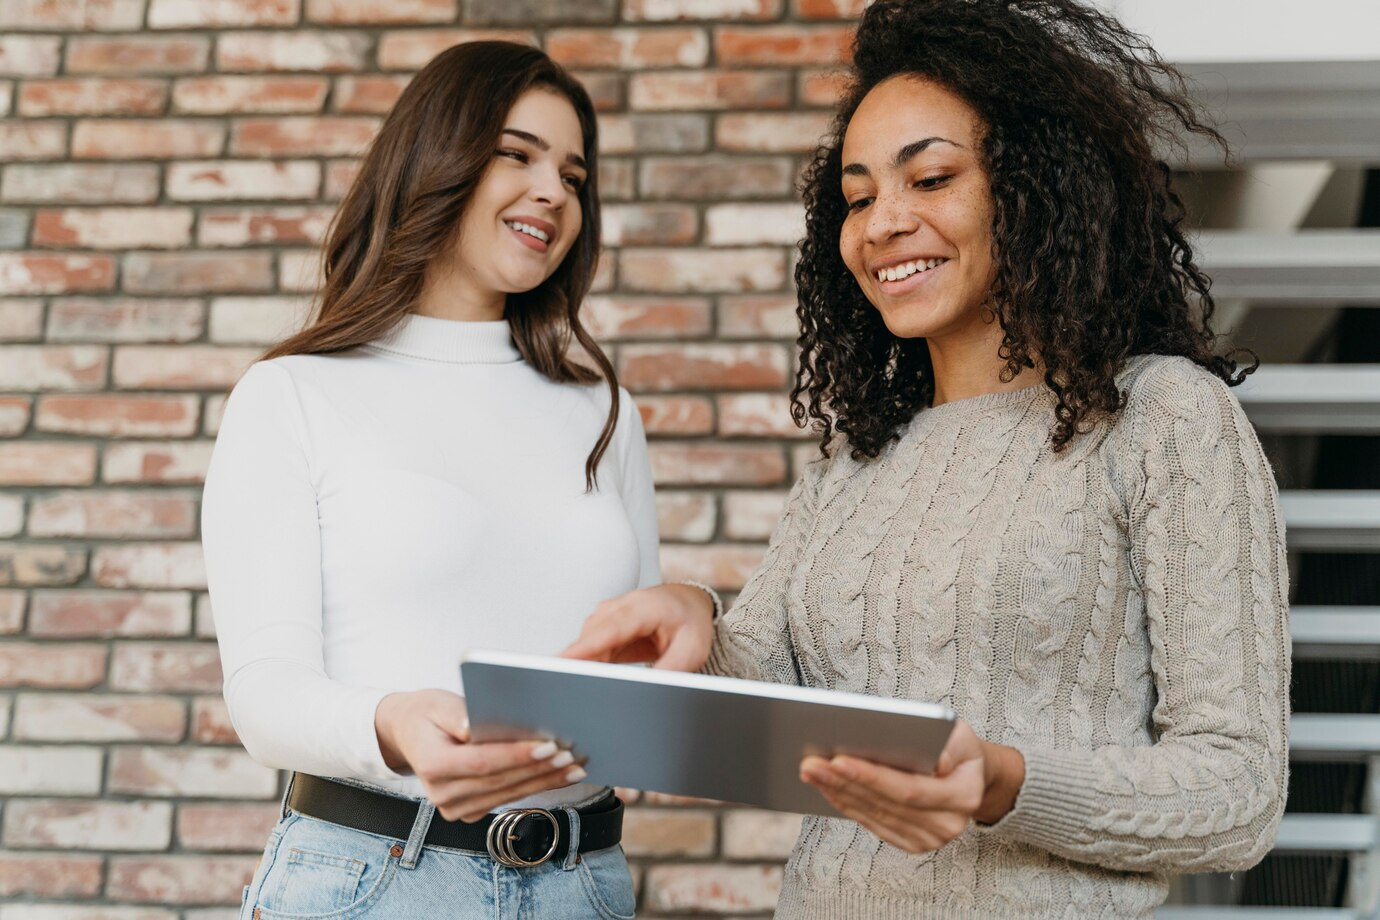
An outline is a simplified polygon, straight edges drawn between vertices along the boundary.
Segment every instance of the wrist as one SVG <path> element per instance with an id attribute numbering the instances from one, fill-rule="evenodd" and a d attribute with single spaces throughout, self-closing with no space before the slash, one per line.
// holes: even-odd
<path id="1" fill-rule="evenodd" d="M 374 715 L 374 728 L 381 756 L 387 766 L 396 772 L 407 772 L 409 768 L 407 761 L 400 748 L 394 735 L 397 708 L 405 695 L 400 692 L 393 692 L 382 697 L 376 707 Z"/>
<path id="2" fill-rule="evenodd" d="M 976 821 L 983 824 L 995 824 L 1012 810 L 1024 781 L 1025 773 L 1024 757 L 1018 749 L 986 741 L 980 741 L 983 748 L 984 762 L 984 790 L 981 803 L 973 816 Z"/>
<path id="3" fill-rule="evenodd" d="M 677 585 L 693 589 L 698 596 L 709 603 L 705 609 L 711 620 L 715 622 L 722 617 L 723 609 L 722 600 L 714 589 L 703 583 L 693 580 L 680 580 Z"/>

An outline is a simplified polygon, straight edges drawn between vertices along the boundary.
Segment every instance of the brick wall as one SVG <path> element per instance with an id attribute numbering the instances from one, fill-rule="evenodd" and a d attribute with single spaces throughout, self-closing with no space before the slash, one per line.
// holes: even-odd
<path id="1" fill-rule="evenodd" d="M 792 182 L 828 118 L 856 0 L 0 0 L 0 797 L 0 920 L 228 920 L 272 820 L 281 779 L 243 754 L 226 719 L 197 534 L 198 495 L 226 389 L 263 347 L 298 320 L 315 277 L 315 249 L 361 149 L 412 72 L 450 43 L 489 36 L 536 42 L 582 75 L 601 109 L 608 254 L 587 314 L 640 403 L 652 440 L 667 576 L 699 578 L 733 592 L 755 565 L 788 486 L 812 447 L 788 422 L 785 392 L 793 363 L 792 246 L 802 221 Z M 637 867 L 643 916 L 769 913 L 798 819 L 653 798 L 630 811 L 625 844 Z"/>

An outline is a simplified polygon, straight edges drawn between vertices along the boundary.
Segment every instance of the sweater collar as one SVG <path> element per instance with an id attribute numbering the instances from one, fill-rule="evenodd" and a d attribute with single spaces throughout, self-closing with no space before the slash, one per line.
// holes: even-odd
<path id="1" fill-rule="evenodd" d="M 407 313 L 389 333 L 372 343 L 372 347 L 385 352 L 435 362 L 458 364 L 502 364 L 522 361 L 521 355 L 512 339 L 508 321 L 456 321 Z"/>

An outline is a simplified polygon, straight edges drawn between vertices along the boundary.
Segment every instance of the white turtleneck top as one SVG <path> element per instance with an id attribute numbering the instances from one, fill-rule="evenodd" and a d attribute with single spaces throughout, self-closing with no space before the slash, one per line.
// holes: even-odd
<path id="1" fill-rule="evenodd" d="M 468 649 L 493 649 L 552 655 L 575 639 L 585 618 L 602 599 L 660 582 L 653 489 L 642 424 L 630 397 L 623 391 L 615 434 L 598 470 L 598 489 L 586 493 L 584 467 L 609 410 L 607 387 L 553 383 L 521 359 L 505 322 L 456 322 L 409 314 L 387 337 L 347 353 L 281 357 L 251 366 L 228 400 L 205 487 L 202 515 L 204 552 L 230 716 L 244 747 L 263 765 L 358 780 L 404 795 L 422 797 L 420 781 L 390 770 L 382 759 L 374 729 L 374 709 L 387 692 L 439 688 L 461 693 L 457 662 Z M 580 784 L 539 796 L 541 805 L 588 799 L 598 787 Z"/>

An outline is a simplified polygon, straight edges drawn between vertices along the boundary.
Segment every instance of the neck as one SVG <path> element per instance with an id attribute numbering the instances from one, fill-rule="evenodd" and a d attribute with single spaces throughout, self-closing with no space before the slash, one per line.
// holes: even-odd
<path id="1" fill-rule="evenodd" d="M 504 318 L 507 295 L 503 292 L 483 288 L 474 281 L 473 276 L 453 260 L 442 264 L 436 259 L 427 270 L 423 290 L 412 312 L 425 316 L 456 321 L 498 321 Z"/>
<path id="2" fill-rule="evenodd" d="M 995 320 L 954 335 L 926 340 L 932 363 L 935 384 L 933 406 L 987 394 L 1018 390 L 1039 384 L 1042 372 L 1038 369 L 1024 368 L 1010 381 L 1002 381 L 1001 374 L 1006 362 L 998 355 L 1003 335 L 1000 325 Z"/>

